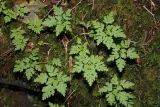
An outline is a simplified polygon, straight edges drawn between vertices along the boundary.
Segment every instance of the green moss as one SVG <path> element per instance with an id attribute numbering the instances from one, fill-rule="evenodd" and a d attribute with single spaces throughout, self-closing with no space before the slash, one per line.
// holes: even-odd
<path id="1" fill-rule="evenodd" d="M 136 18 L 136 22 L 141 24 L 143 27 L 147 27 L 152 24 L 154 20 L 152 16 L 146 11 L 147 12 L 144 11 L 140 11 L 137 16 Z"/>
<path id="2" fill-rule="evenodd" d="M 71 90 L 75 91 L 75 92 L 72 97 L 72 106 L 77 107 L 105 107 L 107 106 L 104 99 L 99 98 L 101 97 L 96 97 L 92 95 L 92 89 L 88 87 L 87 83 L 86 83 L 81 79 L 76 79 L 72 81 L 71 86 Z"/>
<path id="3" fill-rule="evenodd" d="M 126 35 L 134 41 L 136 41 L 136 44 L 131 44 L 136 47 L 140 54 L 142 64 L 137 66 L 135 61 L 131 61 L 126 67 L 124 76 L 122 78 L 126 79 L 135 83 L 135 94 L 137 98 L 135 102 L 135 107 L 160 107 L 160 83 L 159 79 L 160 75 L 159 76 L 160 57 L 159 53 L 160 47 L 160 34 L 157 34 L 156 37 L 148 47 L 146 47 L 146 52 L 142 49 L 142 45 L 141 41 L 144 37 L 144 31 L 150 27 L 155 26 L 153 23 L 153 18 L 146 10 L 138 5 L 147 5 L 148 1 L 146 0 L 141 0 L 137 3 L 133 2 L 135 0 L 112 0 L 114 1 L 108 0 L 95 0 L 94 4 L 94 8 L 92 10 L 92 0 L 87 0 L 76 6 L 76 8 L 72 10 L 73 16 L 73 24 L 74 32 L 78 33 L 82 33 L 82 29 L 75 27 L 78 21 L 78 20 L 82 20 L 82 17 L 85 17 L 84 21 L 88 21 L 92 19 L 100 19 L 106 14 L 110 11 L 114 11 L 117 15 L 116 20 L 123 28 L 125 31 Z M 34 42 L 35 47 L 39 47 L 41 55 L 41 61 L 46 61 L 46 59 L 50 60 L 53 57 L 60 57 L 63 61 L 66 57 L 64 50 L 64 46 L 62 44 L 61 38 L 57 38 L 54 34 L 50 33 L 50 31 L 44 32 L 40 35 L 34 35 L 36 34 L 27 30 L 28 34 L 27 37 L 30 37 L 30 41 Z M 71 101 L 73 107 L 105 107 L 107 106 L 104 100 L 100 98 L 97 92 L 99 86 L 96 84 L 91 88 L 88 87 L 84 80 L 78 79 L 74 79 L 71 84 L 71 89 L 76 92 L 73 93 L 73 97 Z M 5 31 L 5 35 L 9 35 L 9 30 L 16 27 L 23 26 L 26 31 L 26 27 L 19 22 L 11 22 L 1 29 L 4 33 Z M 99 76 L 102 78 L 97 81 L 102 83 L 110 79 L 109 75 L 116 71 L 114 69 L 113 71 L 109 71 L 110 73 L 103 76 Z M 42 18 L 48 11 L 47 7 L 37 14 Z M 159 16 L 160 9 L 158 6 L 155 12 L 156 20 L 160 20 L 160 14 Z M 69 7 L 71 8 L 75 6 L 80 0 L 71 0 Z M 7 6 L 12 8 L 13 4 L 12 0 L 7 0 Z M 42 40 L 45 44 L 41 46 L 37 43 Z M 17 58 L 22 57 L 22 54 L 16 53 Z M 1 61 L 0 67 L 7 63 L 3 62 L 5 61 Z M 3 19 L 0 23 L 2 27 L 4 24 Z M 1 97 L 7 96 L 1 93 Z M 1 15 L 0 20 L 4 17 Z M 9 43 L 10 41 L 9 37 L 8 39 Z M 11 64 L 6 66 L 12 66 Z M 50 52 L 49 54 L 48 56 L 48 52 Z M 10 60 L 5 60 L 8 61 Z M 64 63 L 65 66 L 65 62 Z"/>

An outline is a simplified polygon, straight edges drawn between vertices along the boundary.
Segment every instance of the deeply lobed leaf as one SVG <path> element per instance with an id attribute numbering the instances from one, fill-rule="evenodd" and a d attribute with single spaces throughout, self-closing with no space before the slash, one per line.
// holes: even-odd
<path id="1" fill-rule="evenodd" d="M 125 107 L 133 107 L 133 100 L 135 97 L 129 92 L 127 91 L 126 93 L 126 89 L 130 89 L 132 88 L 134 84 L 131 82 L 124 80 L 119 80 L 117 76 L 115 75 L 114 75 L 111 80 L 110 82 L 106 82 L 106 84 L 101 88 L 99 90 L 100 93 L 105 93 L 106 95 L 106 99 L 109 104 L 109 105 L 114 106 L 118 106 L 123 105 Z"/>
<path id="2" fill-rule="evenodd" d="M 25 47 L 28 40 L 28 38 L 27 40 L 24 36 L 25 31 L 23 30 L 19 27 L 19 28 L 11 30 L 11 35 L 10 36 L 12 40 L 13 45 L 15 46 L 15 50 L 17 51 L 18 50 L 24 50 Z"/>

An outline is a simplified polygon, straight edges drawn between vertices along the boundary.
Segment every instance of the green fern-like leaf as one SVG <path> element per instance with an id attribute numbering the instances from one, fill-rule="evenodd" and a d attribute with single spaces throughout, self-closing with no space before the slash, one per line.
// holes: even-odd
<path id="1" fill-rule="evenodd" d="M 129 88 L 134 86 L 135 85 L 131 82 L 125 80 L 121 80 L 120 83 L 121 86 L 125 89 L 129 89 Z"/>
<path id="2" fill-rule="evenodd" d="M 111 54 L 107 60 L 108 62 L 112 61 L 117 60 L 120 56 L 118 51 L 121 49 L 117 47 L 113 49 L 111 53 Z"/>
<path id="3" fill-rule="evenodd" d="M 33 20 L 27 20 L 26 23 L 29 29 L 33 30 L 35 33 L 40 34 L 41 31 L 43 30 L 42 21 L 41 19 L 35 19 Z"/>
<path id="4" fill-rule="evenodd" d="M 12 19 L 16 19 L 19 15 L 21 17 L 25 15 L 25 14 L 29 12 L 27 7 L 23 6 L 16 6 L 16 8 L 14 10 L 6 8 L 5 4 L 6 6 L 6 3 L 1 1 L 0 2 L 0 13 L 3 13 L 5 15 L 4 18 L 5 23 L 7 23 L 11 21 Z"/>
<path id="5" fill-rule="evenodd" d="M 122 72 L 126 64 L 126 61 L 124 61 L 128 58 L 133 59 L 138 58 L 138 54 L 136 52 L 134 48 L 130 48 L 130 41 L 128 40 L 124 40 L 126 39 L 126 35 L 125 34 L 121 28 L 120 26 L 112 24 L 114 23 L 113 11 L 106 16 L 104 17 L 103 22 L 96 21 L 92 21 L 85 23 L 83 21 L 82 26 L 86 27 L 89 31 L 89 36 L 95 40 L 97 44 L 97 45 L 102 44 L 106 46 L 108 50 L 111 50 L 111 54 L 109 56 L 107 60 L 108 62 L 115 61 L 119 71 Z M 76 51 L 73 51 L 73 54 L 77 52 L 78 54 L 78 51 L 77 51 L 79 48 L 75 46 L 74 47 L 76 48 L 72 48 Z M 87 26 L 88 24 L 89 22 L 89 26 Z"/>
<path id="6" fill-rule="evenodd" d="M 90 53 L 87 47 L 88 44 L 86 43 L 82 44 L 81 40 L 79 37 L 77 40 L 77 44 L 72 46 L 70 52 L 71 55 L 75 54 L 84 55 L 89 54 Z"/>
<path id="7" fill-rule="evenodd" d="M 91 55 L 92 56 L 87 55 L 90 53 L 87 47 L 87 44 L 86 43 L 82 44 L 81 40 L 79 39 L 77 40 L 77 44 L 71 47 L 70 55 L 71 54 L 73 55 L 74 54 L 78 56 L 75 56 L 75 63 L 73 67 L 73 72 L 78 73 L 79 73 L 83 72 L 83 76 L 86 80 L 90 86 L 91 86 L 98 76 L 97 72 L 103 71 L 107 71 L 107 68 L 102 60 L 103 60 L 103 57 Z"/>
<path id="8" fill-rule="evenodd" d="M 133 99 L 135 98 L 131 93 L 127 91 L 127 92 L 124 90 L 129 89 L 133 89 L 131 88 L 135 85 L 133 83 L 125 80 L 119 80 L 117 76 L 115 75 L 114 75 L 111 80 L 111 82 L 108 82 L 101 88 L 99 90 L 100 93 L 105 93 L 106 95 L 106 99 L 108 103 L 112 106 L 118 106 L 122 105 L 126 107 L 133 107 Z"/>
<path id="9" fill-rule="evenodd" d="M 84 69 L 83 67 L 84 73 L 84 77 L 88 83 L 89 85 L 90 86 L 91 86 L 98 76 L 96 70 L 95 68 L 94 70 L 94 65 L 84 65 Z"/>
<path id="10" fill-rule="evenodd" d="M 11 30 L 11 36 L 10 36 L 12 40 L 13 45 L 15 46 L 15 50 L 24 50 L 25 47 L 28 40 L 28 38 L 27 40 L 24 36 L 25 31 L 23 30 L 19 27 L 19 28 Z"/>
<path id="11" fill-rule="evenodd" d="M 16 11 L 15 13 L 14 11 L 10 9 L 7 9 L 2 12 L 5 14 L 5 18 L 4 16 L 5 23 L 7 23 L 11 21 L 12 19 L 16 19 L 17 17 Z"/>
<path id="12" fill-rule="evenodd" d="M 125 60 L 121 58 L 120 58 L 116 60 L 116 64 L 120 72 L 122 72 L 122 71 L 126 64 Z"/>
<path id="13" fill-rule="evenodd" d="M 34 68 L 29 68 L 25 70 L 25 74 L 28 80 L 30 80 L 35 73 L 35 72 Z"/>
<path id="14" fill-rule="evenodd" d="M 60 83 L 56 86 L 57 91 L 63 95 L 64 96 L 65 96 L 67 88 L 66 82 L 65 84 L 62 80 L 62 82 L 58 82 Z"/>
<path id="15" fill-rule="evenodd" d="M 114 21 L 114 19 L 113 12 L 111 12 L 106 16 L 104 17 L 103 22 L 108 25 L 108 24 L 112 24 Z"/>
<path id="16" fill-rule="evenodd" d="M 128 98 L 133 99 L 135 98 L 132 94 L 125 92 L 120 92 L 118 93 L 116 99 L 117 97 L 117 101 L 118 99 L 120 103 L 126 107 L 133 107 L 133 104 L 135 104 L 131 101 L 127 101 L 130 99 Z"/>
<path id="17" fill-rule="evenodd" d="M 126 64 L 126 61 L 125 61 L 127 58 L 134 59 L 139 57 L 134 48 L 130 48 L 129 45 L 130 45 L 130 41 L 128 40 L 124 40 L 126 41 L 122 41 L 119 45 L 114 45 L 112 46 L 112 50 L 111 54 L 107 60 L 107 61 L 111 62 L 109 61 L 115 61 L 118 68 L 121 73 L 124 68 Z"/>
<path id="18" fill-rule="evenodd" d="M 92 24 L 90 28 L 91 30 L 89 34 L 89 36 L 95 38 L 93 39 L 97 41 L 97 45 L 100 45 L 98 44 L 102 43 L 109 49 L 111 49 L 114 44 L 115 46 L 115 42 L 114 39 L 117 38 L 126 38 L 126 36 L 120 27 L 121 26 L 113 25 L 111 24 L 114 22 L 113 13 L 111 12 L 110 14 L 104 17 L 103 23 L 96 21 L 92 21 L 92 23 L 90 24 Z"/>
<path id="19" fill-rule="evenodd" d="M 55 87 L 51 85 L 46 85 L 48 86 L 44 86 L 42 90 L 43 94 L 42 96 L 42 100 L 44 100 L 52 96 L 53 94 L 54 96 L 55 91 Z"/>
<path id="20" fill-rule="evenodd" d="M 36 50 L 33 50 L 31 54 L 27 57 L 26 57 L 21 60 L 17 60 L 15 66 L 14 65 L 14 70 L 12 71 L 17 72 L 24 72 L 28 80 L 30 80 L 34 75 L 36 71 L 41 71 L 41 67 L 40 69 L 39 65 L 37 61 L 38 61 L 38 53 L 37 55 L 38 49 L 34 49 Z M 38 66 L 38 70 L 37 68 Z"/>
<path id="21" fill-rule="evenodd" d="M 54 8 L 54 14 L 57 16 L 63 15 L 64 11 L 63 11 L 62 7 L 60 7 L 54 6 L 53 10 Z"/>
<path id="22" fill-rule="evenodd" d="M 123 38 L 126 38 L 126 36 L 120 26 L 114 25 L 108 25 L 105 30 L 106 34 L 107 34 L 116 38 L 121 38 L 119 37 Z"/>
<path id="23" fill-rule="evenodd" d="M 17 15 L 18 16 L 22 17 L 29 12 L 29 9 L 26 7 L 22 5 L 18 6 L 17 6 L 15 10 L 15 11 Z"/>
<path id="24" fill-rule="evenodd" d="M 139 57 L 140 56 L 136 53 L 135 48 L 129 48 L 127 51 L 127 57 L 131 59 L 134 59 Z"/>
<path id="25" fill-rule="evenodd" d="M 45 69 L 44 73 L 40 73 L 34 80 L 34 82 L 37 82 L 44 85 L 44 87 L 42 89 L 43 94 L 42 95 L 42 99 L 44 100 L 54 95 L 54 94 L 57 89 L 57 93 L 58 92 L 64 96 L 65 96 L 67 88 L 67 86 L 66 82 L 67 82 L 71 79 L 68 76 L 62 73 L 61 68 L 62 65 L 60 59 L 56 58 L 53 58 L 51 62 L 51 63 L 45 65 Z"/>
<path id="26" fill-rule="evenodd" d="M 107 102 L 112 106 L 115 105 L 116 101 L 115 95 L 112 93 L 110 93 L 106 95 Z"/>
<path id="27" fill-rule="evenodd" d="M 49 86 L 49 87 L 53 89 L 48 92 L 47 89 L 45 92 L 43 87 L 42 92 L 43 92 L 42 99 L 44 100 L 48 98 L 53 95 L 55 94 L 51 92 L 53 91 L 54 93 L 56 89 L 60 94 L 62 94 L 64 97 L 67 89 L 67 84 L 66 83 L 69 79 L 69 77 L 66 77 L 64 80 L 64 76 L 57 76 L 53 77 L 48 77 L 48 81 L 46 83 L 45 87 Z"/>
<path id="28" fill-rule="evenodd" d="M 66 107 L 62 105 L 63 106 L 56 104 L 52 104 L 54 103 L 49 102 L 49 107 Z"/>
<path id="29" fill-rule="evenodd" d="M 46 73 L 42 73 L 39 75 L 38 76 L 34 81 L 34 82 L 38 82 L 42 84 L 46 83 L 48 78 L 48 75 Z"/>
<path id="30" fill-rule="evenodd" d="M 5 9 L 6 11 L 6 5 L 5 7 L 6 2 L 4 1 L 2 1 L 0 0 L 0 13 L 4 11 Z"/>
<path id="31" fill-rule="evenodd" d="M 71 24 L 70 20 L 71 22 L 71 10 L 67 10 L 65 13 L 62 8 L 63 7 L 59 7 L 55 6 L 53 8 L 54 12 L 54 16 L 48 16 L 47 20 L 46 18 L 45 21 L 44 20 L 43 25 L 48 27 L 52 27 L 56 30 L 53 30 L 56 32 L 56 36 L 59 36 L 62 32 L 66 33 L 67 32 L 72 32 Z"/>
<path id="32" fill-rule="evenodd" d="M 60 59 L 56 58 L 55 57 L 52 61 L 52 65 L 54 65 L 58 67 L 61 67 L 62 65 Z"/>
<path id="33" fill-rule="evenodd" d="M 55 17 L 50 16 L 49 15 L 47 19 L 45 19 L 45 21 L 43 23 L 44 27 L 45 26 L 51 27 L 56 26 L 56 21 Z"/>
<path id="34" fill-rule="evenodd" d="M 90 37 L 91 37 L 95 38 L 93 39 L 97 41 L 97 45 L 100 45 L 98 44 L 102 43 L 110 49 L 114 43 L 112 36 L 109 35 L 104 32 L 104 28 L 105 30 L 104 25 L 104 24 L 99 22 L 95 22 L 95 20 L 93 24 L 95 31 L 91 31 L 90 33 Z"/>
<path id="35" fill-rule="evenodd" d="M 89 28 L 91 27 L 91 22 L 89 22 L 79 21 L 78 25 L 79 23 L 79 25 L 84 27 L 88 29 Z"/>

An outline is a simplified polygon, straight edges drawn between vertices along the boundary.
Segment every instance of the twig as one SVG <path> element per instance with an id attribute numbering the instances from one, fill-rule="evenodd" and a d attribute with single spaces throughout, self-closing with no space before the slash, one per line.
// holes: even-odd
<path id="1" fill-rule="evenodd" d="M 83 34 L 85 39 L 87 42 L 88 43 L 89 43 L 86 36 L 88 36 L 85 34 L 89 34 L 85 32 L 85 28 L 84 27 L 82 28 L 83 32 L 82 34 Z M 87 14 L 87 13 L 83 16 L 82 15 L 82 20 L 83 22 L 85 18 Z"/>
<path id="2" fill-rule="evenodd" d="M 69 43 L 73 41 L 73 40 L 79 36 L 80 35 L 78 35 L 74 36 L 70 41 L 69 39 Z"/>
<path id="3" fill-rule="evenodd" d="M 43 20 L 47 17 L 54 8 L 54 5 L 48 12 L 42 19 Z M 55 5 L 58 6 L 61 2 L 61 0 Z"/>
<path id="4" fill-rule="evenodd" d="M 68 45 L 69 41 L 67 37 L 65 35 L 64 38 L 62 40 L 63 45 L 65 49 L 65 53 L 67 54 L 68 49 Z"/>
<path id="5" fill-rule="evenodd" d="M 153 8 L 155 8 L 156 5 L 155 4 L 152 0 L 150 0 L 151 6 Z"/>
<path id="6" fill-rule="evenodd" d="M 92 10 L 94 10 L 95 4 L 95 0 L 93 0 L 92 3 Z"/>
<path id="7" fill-rule="evenodd" d="M 82 33 L 79 35 L 88 35 L 90 33 Z"/>
<path id="8" fill-rule="evenodd" d="M 43 20 L 48 16 L 53 9 L 55 7 L 52 7 L 48 12 L 42 19 Z"/>
<path id="9" fill-rule="evenodd" d="M 69 82 L 70 84 L 71 85 L 72 82 L 72 69 L 73 69 L 73 59 L 72 59 L 72 56 L 69 56 L 69 58 L 68 58 L 68 72 L 70 77 L 70 81 Z M 75 90 L 74 91 L 71 90 L 71 87 L 69 88 L 69 96 L 66 98 L 65 102 L 67 102 L 68 107 L 70 107 L 71 96 L 75 92 Z M 71 91 L 72 91 L 72 92 Z"/>
<path id="10" fill-rule="evenodd" d="M 81 4 L 83 0 L 80 0 L 71 10 L 75 9 L 79 4 Z"/>
<path id="11" fill-rule="evenodd" d="M 78 86 L 77 85 L 76 89 L 73 90 L 66 99 L 65 102 L 66 103 L 73 93 L 77 90 Z"/>
<path id="12" fill-rule="evenodd" d="M 147 12 L 153 16 L 154 23 L 156 24 L 155 15 L 156 14 L 154 14 L 145 6 L 142 7 L 147 11 Z"/>
<path id="13" fill-rule="evenodd" d="M 154 17 L 156 15 L 154 14 L 147 8 L 145 7 L 147 6 L 143 6 L 144 9 L 148 12 Z"/>
<path id="14" fill-rule="evenodd" d="M 86 36 L 87 33 L 86 33 L 84 28 L 82 28 L 84 37 L 87 42 L 88 43 L 89 43 Z"/>

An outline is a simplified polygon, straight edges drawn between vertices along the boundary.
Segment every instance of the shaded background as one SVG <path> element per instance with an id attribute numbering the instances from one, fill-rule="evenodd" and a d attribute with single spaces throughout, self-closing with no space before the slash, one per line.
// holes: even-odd
<path id="1" fill-rule="evenodd" d="M 115 19 L 117 24 L 121 25 L 127 37 L 134 41 L 134 46 L 141 58 L 136 60 L 138 61 L 129 62 L 126 67 L 121 78 L 129 80 L 135 83 L 134 94 L 136 97 L 135 103 L 135 107 L 160 107 L 160 1 L 158 0 L 71 0 L 67 2 L 69 3 L 62 6 L 65 8 L 73 8 L 72 15 L 73 13 L 73 20 L 72 24 L 75 32 L 82 33 L 82 29 L 76 26 L 77 20 L 83 20 L 88 21 L 92 19 L 101 19 L 105 15 L 111 11 L 115 11 L 116 15 Z M 13 67 L 16 59 L 22 56 L 22 53 L 15 53 L 12 49 L 12 45 L 8 35 L 9 35 L 9 30 L 19 25 L 21 23 L 12 21 L 12 22 L 4 26 L 3 16 L 0 16 L 0 25 L 1 29 L 6 32 L 4 34 L 0 33 L 0 107 L 45 107 L 47 106 L 45 102 L 41 102 L 41 94 L 34 88 L 38 85 L 26 81 L 24 75 L 17 74 L 13 74 Z M 99 96 L 97 92 L 98 88 L 98 84 L 94 84 L 93 87 L 89 87 L 81 78 L 78 77 L 73 80 L 70 88 L 73 90 L 76 90 L 72 97 L 70 101 L 72 107 L 109 107 L 106 103 L 104 99 Z M 29 8 L 32 8 L 33 12 L 27 18 L 41 17 L 45 16 L 48 11 L 57 1 L 55 0 L 49 0 L 37 1 L 31 0 L 27 1 L 23 0 L 6 0 L 9 7 L 13 8 L 17 4 L 23 3 L 28 4 Z M 61 45 L 48 36 L 42 36 L 45 34 L 42 34 L 39 39 L 51 43 L 55 46 L 55 50 L 58 50 L 53 54 L 57 54 L 60 56 L 64 56 L 63 50 L 58 47 Z M 110 80 L 110 78 L 107 74 L 97 81 L 103 81 Z M 41 50 L 45 55 L 47 51 L 47 46 L 41 47 Z M 55 101 L 64 103 L 65 99 L 61 101 L 56 94 Z M 33 42 L 37 40 L 36 36 L 31 38 Z M 29 33 L 28 36 L 33 35 L 32 33 Z M 52 35 L 50 33 L 44 35 Z"/>

